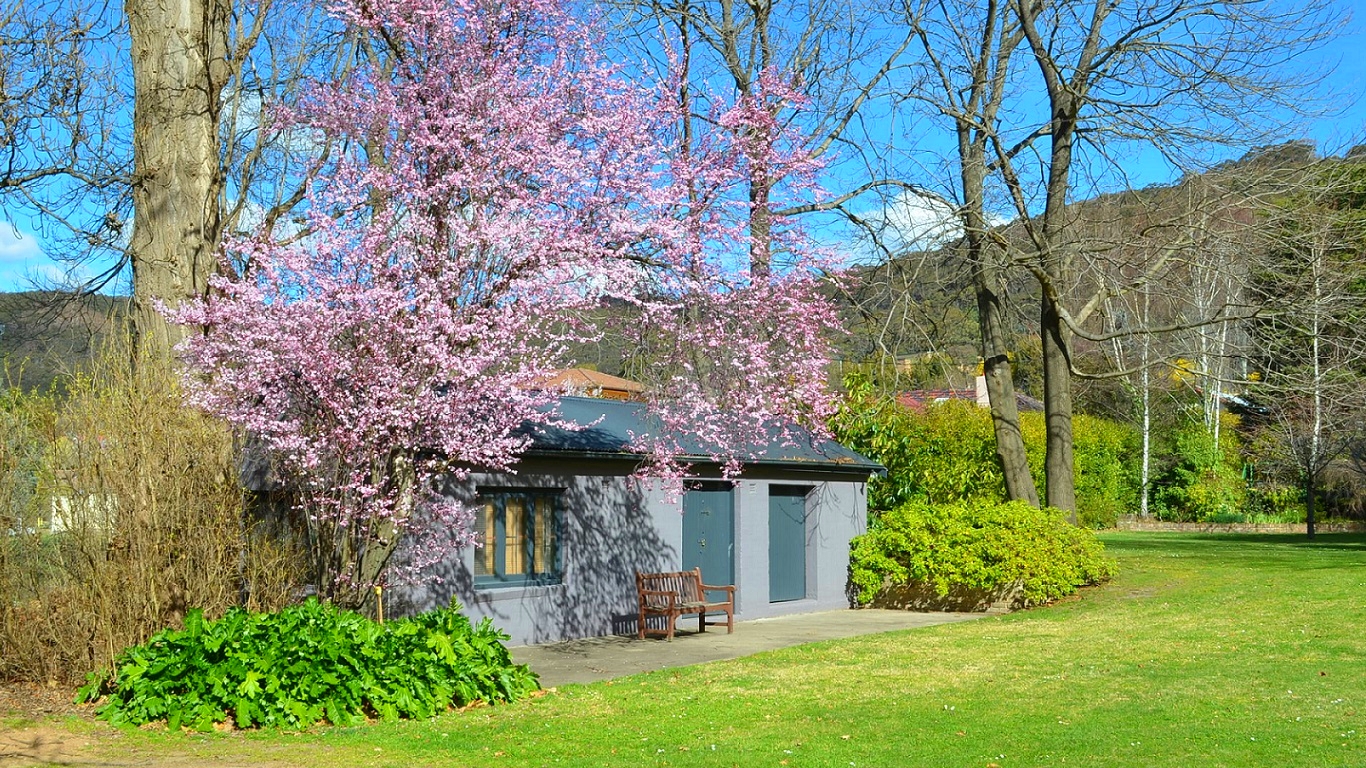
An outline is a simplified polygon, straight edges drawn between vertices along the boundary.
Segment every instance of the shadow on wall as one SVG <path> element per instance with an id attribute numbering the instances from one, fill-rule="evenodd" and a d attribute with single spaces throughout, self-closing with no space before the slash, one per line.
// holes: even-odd
<path id="1" fill-rule="evenodd" d="M 477 483 L 480 489 L 502 484 L 512 488 L 561 488 L 561 582 L 555 585 L 476 590 L 467 562 L 467 550 L 455 551 L 427 572 L 431 575 L 411 589 L 398 591 L 389 607 L 393 613 L 411 613 L 448 604 L 455 597 L 472 617 L 487 616 L 499 627 L 532 644 L 608 634 L 635 635 L 638 615 L 634 573 L 677 568 L 678 550 L 661 535 L 660 525 L 681 525 L 677 506 L 653 502 L 637 480 L 623 475 L 537 475 L 526 473 Z M 476 482 L 458 483 L 452 480 L 442 490 L 443 495 L 473 501 Z"/>
<path id="2" fill-rule="evenodd" d="M 672 524 L 681 527 L 681 510 L 675 506 L 651 501 L 641 480 L 630 477 L 591 476 L 578 478 L 579 482 L 569 487 L 564 497 L 565 527 L 566 587 L 557 630 L 537 641 L 606 634 L 633 635 L 637 632 L 638 610 L 635 579 L 636 571 L 660 571 L 678 567 L 679 552 L 661 536 L 661 526 Z"/>

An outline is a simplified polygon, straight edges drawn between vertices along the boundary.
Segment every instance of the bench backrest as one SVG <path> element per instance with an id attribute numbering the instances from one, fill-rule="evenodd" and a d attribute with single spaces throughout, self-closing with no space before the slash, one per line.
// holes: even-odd
<path id="1" fill-rule="evenodd" d="M 658 573 L 637 573 L 638 590 L 673 592 L 678 594 L 681 602 L 698 602 L 704 599 L 700 591 L 701 577 L 699 568 L 689 571 Z"/>

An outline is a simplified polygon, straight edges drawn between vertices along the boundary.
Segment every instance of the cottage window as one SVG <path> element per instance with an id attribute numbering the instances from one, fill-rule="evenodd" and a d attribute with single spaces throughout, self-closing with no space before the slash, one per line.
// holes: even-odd
<path id="1" fill-rule="evenodd" d="M 559 491 L 545 490 L 485 490 L 479 495 L 475 529 L 477 546 L 474 552 L 474 581 L 477 586 L 521 585 L 558 583 L 560 579 L 559 539 L 560 527 L 558 507 Z"/>

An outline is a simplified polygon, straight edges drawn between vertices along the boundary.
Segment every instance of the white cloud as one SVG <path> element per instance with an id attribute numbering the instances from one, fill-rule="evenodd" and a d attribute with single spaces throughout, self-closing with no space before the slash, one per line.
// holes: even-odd
<path id="1" fill-rule="evenodd" d="M 952 206 L 943 200 L 904 191 L 884 209 L 883 214 L 890 240 L 905 249 L 918 250 L 929 250 L 940 246 L 962 235 L 962 228 Z"/>
<path id="2" fill-rule="evenodd" d="M 912 193 L 908 191 L 900 194 L 883 207 L 867 213 L 863 216 L 879 230 L 882 245 L 893 253 L 933 250 L 948 244 L 962 236 L 963 230 L 953 202 L 936 196 Z M 988 210 L 985 223 L 992 228 L 1007 224 L 1011 220 Z"/>
<path id="3" fill-rule="evenodd" d="M 27 262 L 35 262 L 43 259 L 44 255 L 41 243 L 34 234 L 23 232 L 7 222 L 0 222 L 0 263 L 6 266 L 21 265 Z"/>
<path id="4" fill-rule="evenodd" d="M 0 292 L 13 292 L 37 289 L 73 290 L 86 287 L 102 271 L 113 266 L 115 256 L 105 257 L 94 263 L 67 263 L 52 259 L 45 253 L 42 241 L 35 235 L 4 221 L 0 221 Z M 111 285 L 103 290 L 117 289 Z"/>

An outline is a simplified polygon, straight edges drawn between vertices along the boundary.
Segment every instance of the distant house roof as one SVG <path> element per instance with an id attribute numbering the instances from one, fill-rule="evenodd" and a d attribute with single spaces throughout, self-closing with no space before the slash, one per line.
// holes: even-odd
<path id="1" fill-rule="evenodd" d="M 573 395 L 619 400 L 636 400 L 647 390 L 641 383 L 586 368 L 570 368 L 558 371 L 546 379 L 541 386 L 548 390 Z"/>
<path id="2" fill-rule="evenodd" d="M 954 400 L 973 402 L 982 407 L 991 407 L 984 376 L 977 376 L 974 389 L 949 389 L 913 390 L 904 392 L 896 396 L 898 403 L 905 407 L 916 410 L 922 410 L 929 404 Z M 1016 408 L 1020 412 L 1041 411 L 1045 408 L 1042 401 L 1017 391 L 1016 396 Z"/>
<path id="3" fill-rule="evenodd" d="M 541 425 L 525 427 L 534 441 L 527 456 L 552 457 L 572 454 L 594 458 L 639 460 L 643 457 L 633 446 L 633 437 L 659 432 L 661 423 L 650 414 L 647 404 L 636 402 L 622 402 L 565 395 L 558 402 L 558 418 L 575 424 L 590 425 L 577 430 Z M 789 445 L 773 430 L 771 443 L 757 447 L 758 458 L 744 463 L 771 466 L 778 465 L 866 475 L 883 471 L 883 466 L 831 440 L 821 438 L 802 428 L 793 428 Z M 698 441 L 681 440 L 683 452 L 682 460 L 702 463 L 712 461 L 713 452 Z"/>
<path id="4" fill-rule="evenodd" d="M 918 410 L 922 409 L 929 404 L 951 400 L 959 400 L 973 402 L 977 401 L 978 395 L 976 389 L 935 389 L 931 390 L 913 390 L 900 393 L 896 399 L 902 406 Z"/>

